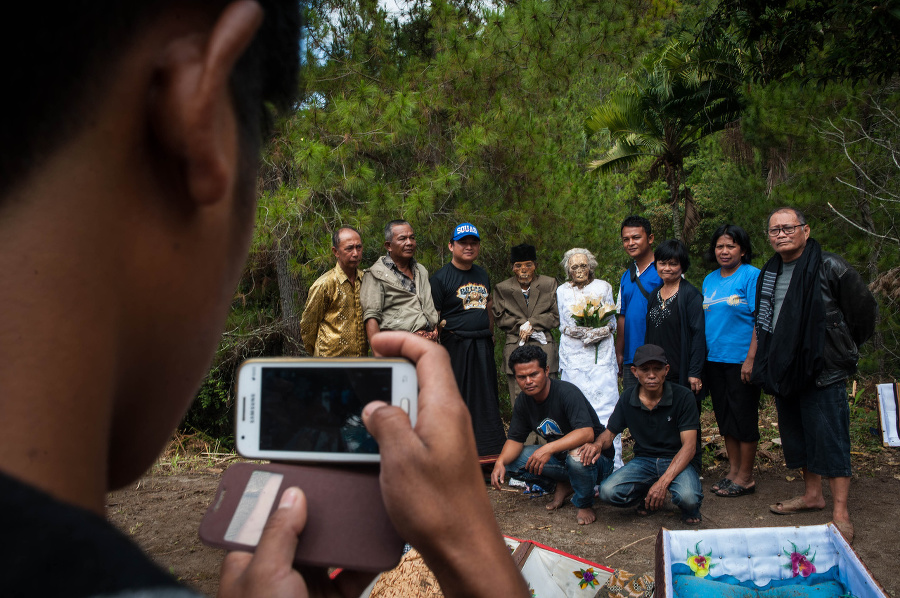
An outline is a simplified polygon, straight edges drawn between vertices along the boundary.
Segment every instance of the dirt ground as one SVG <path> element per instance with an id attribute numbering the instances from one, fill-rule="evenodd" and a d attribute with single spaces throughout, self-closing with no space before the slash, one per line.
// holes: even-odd
<path id="1" fill-rule="evenodd" d="M 204 594 L 215 595 L 218 585 L 218 571 L 223 552 L 202 546 L 196 532 L 227 463 L 208 459 L 201 466 L 183 467 L 163 458 L 154 470 L 131 487 L 109 494 L 107 508 L 110 519 L 171 573 Z M 597 506 L 598 521 L 587 527 L 575 525 L 575 509 L 570 505 L 551 513 L 544 509 L 549 497 L 532 499 L 517 492 L 500 492 L 487 487 L 502 533 L 519 538 L 533 540 L 613 568 L 621 568 L 636 574 L 653 573 L 655 538 L 660 527 L 685 530 L 673 505 L 646 518 L 637 518 L 631 509 L 623 510 L 604 505 Z M 900 597 L 900 575 L 896 568 L 897 523 L 900 512 L 900 450 L 886 449 L 872 454 L 854 452 L 854 477 L 851 489 L 851 510 L 856 529 L 854 549 L 889 595 Z M 786 516 L 770 514 L 768 505 L 802 493 L 803 485 L 799 472 L 783 468 L 779 453 L 775 447 L 759 457 L 756 475 L 757 493 L 735 499 L 719 498 L 706 491 L 701 528 L 732 528 L 822 524 L 830 521 L 830 502 L 824 511 Z M 704 489 L 721 477 L 725 465 L 721 460 L 704 472 Z"/>

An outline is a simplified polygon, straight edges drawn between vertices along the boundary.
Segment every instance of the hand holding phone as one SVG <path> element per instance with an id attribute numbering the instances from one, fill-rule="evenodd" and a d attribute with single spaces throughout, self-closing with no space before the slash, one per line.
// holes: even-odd
<path id="1" fill-rule="evenodd" d="M 346 571 L 333 580 L 328 577 L 326 569 L 317 570 L 307 569 L 302 575 L 293 565 L 298 540 L 307 522 L 307 503 L 305 495 L 299 488 L 289 488 L 283 493 L 277 509 L 270 516 L 255 553 L 235 551 L 228 553 L 222 563 L 218 596 L 222 598 L 234 598 L 263 595 L 277 597 L 304 598 L 311 595 L 335 595 L 351 597 L 359 596 L 372 579 L 374 574 Z"/>
<path id="2" fill-rule="evenodd" d="M 417 408 L 417 382 L 415 366 L 405 359 L 387 358 L 326 359 L 316 358 L 266 358 L 248 360 L 241 365 L 237 373 L 236 444 L 238 452 L 247 458 L 284 461 L 342 463 L 377 463 L 380 458 L 377 443 L 362 422 L 362 408 L 373 400 L 386 402 L 400 407 L 415 425 Z"/>
<path id="3" fill-rule="evenodd" d="M 414 426 L 403 410 L 380 401 L 367 404 L 361 417 L 379 445 L 382 457 L 380 483 L 386 509 L 397 531 L 420 551 L 437 577 L 445 596 L 464 596 L 529 595 L 526 584 L 512 561 L 495 519 L 479 468 L 469 413 L 459 394 L 446 351 L 438 345 L 409 333 L 383 332 L 372 337 L 371 346 L 378 356 L 404 356 L 415 364 L 419 381 L 419 402 L 418 419 Z M 255 558 L 247 553 L 231 553 L 223 564 L 220 596 L 239 596 L 239 590 L 270 591 L 270 583 L 280 583 L 297 547 L 286 536 L 297 533 L 296 511 L 277 509 L 263 534 Z M 338 583 L 360 582 L 357 574 L 345 571 L 336 579 Z M 363 587 L 348 589 L 340 589 L 342 596 L 359 595 Z M 304 577 L 309 583 L 312 579 L 305 571 Z"/>
<path id="4" fill-rule="evenodd" d="M 530 595 L 525 582 L 512 560 L 494 516 L 479 465 L 469 412 L 459 393 L 447 352 L 440 346 L 410 334 L 398 332 L 381 332 L 370 340 L 376 355 L 401 355 L 415 363 L 419 382 L 418 420 L 413 427 L 401 409 L 378 402 L 369 403 L 363 410 L 363 420 L 379 444 L 381 451 L 381 487 L 386 508 L 398 532 L 421 553 L 438 580 L 445 596 L 465 596 Z"/>

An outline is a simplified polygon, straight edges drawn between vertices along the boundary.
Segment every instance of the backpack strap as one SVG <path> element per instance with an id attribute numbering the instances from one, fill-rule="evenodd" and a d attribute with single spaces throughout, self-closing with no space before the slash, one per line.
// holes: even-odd
<path id="1" fill-rule="evenodd" d="M 641 282 L 639 275 L 637 274 L 636 263 L 632 262 L 628 269 L 630 276 L 631 281 L 635 283 L 642 294 L 646 300 L 650 301 L 650 295 L 644 287 Z"/>

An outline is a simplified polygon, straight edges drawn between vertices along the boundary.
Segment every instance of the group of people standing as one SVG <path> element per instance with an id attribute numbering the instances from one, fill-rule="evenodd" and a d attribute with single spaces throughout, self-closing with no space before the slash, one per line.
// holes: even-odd
<path id="1" fill-rule="evenodd" d="M 512 276 L 492 288 L 486 271 L 475 263 L 481 247 L 477 227 L 466 222 L 453 228 L 448 245 L 452 260 L 431 276 L 415 259 L 415 234 L 409 222 L 395 220 L 385 226 L 385 254 L 364 272 L 358 269 L 363 244 L 357 230 L 345 226 L 334 233 L 333 251 L 339 264 L 311 287 L 301 326 L 307 351 L 318 356 L 365 355 L 369 338 L 380 330 L 405 330 L 441 343 L 449 352 L 456 381 L 471 414 L 479 456 L 497 459 L 491 481 L 498 486 L 507 473 L 556 488 L 548 509 L 559 508 L 572 493 L 579 524 L 591 523 L 595 498 L 648 514 L 660 506 L 668 491 L 688 524 L 701 522 L 699 415 L 702 397 L 709 392 L 729 461 L 728 472 L 708 489 L 719 497 L 737 497 L 756 492 L 753 471 L 759 438 L 758 414 L 761 389 L 775 396 L 787 466 L 805 470 L 805 494 L 770 506 L 773 513 L 782 514 L 825 508 L 820 477 L 830 477 L 836 524 L 850 540 L 853 534 L 847 504 L 850 471 L 849 424 L 845 380 L 855 371 L 859 345 L 873 333 L 877 308 L 875 300 L 854 270 L 838 256 L 820 251 L 800 210 L 785 208 L 772 212 L 765 232 L 775 252 L 762 271 L 751 264 L 753 254 L 748 233 L 738 225 L 724 224 L 713 233 L 705 258 L 716 265 L 699 290 L 683 277 L 691 265 L 686 246 L 679 240 L 664 240 L 655 248 L 650 221 L 631 215 L 620 226 L 623 248 L 631 259 L 615 293 L 608 282 L 595 278 L 597 260 L 589 250 L 575 247 L 564 254 L 561 264 L 567 278 L 563 284 L 537 272 L 537 248 L 525 243 L 513 247 L 510 256 Z M 514 407 L 509 432 L 505 435 L 499 413 L 493 345 L 495 323 L 506 335 L 502 362 Z M 627 428 L 635 441 L 634 458 L 626 466 L 622 460 L 621 433 Z"/>
<path id="2" fill-rule="evenodd" d="M 432 275 L 415 258 L 417 247 L 415 232 L 408 221 L 392 220 L 384 228 L 384 245 L 386 252 L 364 271 L 360 269 L 362 242 L 358 230 L 344 226 L 334 233 L 332 251 L 338 261 L 336 267 L 321 277 L 311 286 L 301 322 L 301 335 L 309 355 L 328 357 L 367 355 L 368 341 L 381 330 L 396 330 L 410 332 L 442 344 L 451 356 L 451 365 L 460 391 L 470 411 L 478 453 L 482 456 L 499 454 L 506 437 L 500 414 L 493 347 L 494 324 L 491 285 L 487 272 L 475 262 L 480 254 L 480 234 L 474 225 L 462 222 L 452 230 L 448 244 L 451 260 Z"/>

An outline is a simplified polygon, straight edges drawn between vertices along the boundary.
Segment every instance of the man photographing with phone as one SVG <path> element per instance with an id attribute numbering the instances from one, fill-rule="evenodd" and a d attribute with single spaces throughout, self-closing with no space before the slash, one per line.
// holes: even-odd
<path id="1" fill-rule="evenodd" d="M 4 595 L 109 595 L 176 596 L 191 595 L 103 518 L 107 490 L 129 484 L 149 467 L 184 414 L 209 365 L 246 258 L 255 212 L 255 179 L 266 104 L 287 108 L 293 104 L 298 58 L 299 7 L 296 3 L 244 0 L 232 2 L 117 2 L 16 4 L 0 23 L 3 56 L 9 56 L 7 118 L 0 135 L 0 418 L 7 426 L 0 438 L 0 519 L 5 541 L 0 551 Z M 377 354 L 404 356 L 418 364 L 421 411 L 414 431 L 400 409 L 370 404 L 363 417 L 382 448 L 382 487 L 387 509 L 400 533 L 421 551 L 448 595 L 496 595 L 497 589 L 525 596 L 526 587 L 506 551 L 480 478 L 467 410 L 453 387 L 447 354 L 435 344 L 403 334 L 382 334 L 371 340 Z M 290 568 L 294 549 L 309 513 L 301 490 L 287 492 L 265 529 L 257 554 L 231 553 L 223 564 L 220 595 L 298 595 L 327 591 L 358 595 L 367 579 L 339 576 L 336 588 L 324 588 L 325 570 L 297 572 Z M 455 514 L 467 512 L 469 525 L 459 526 Z M 40 24 L 39 36 L 28 24 Z"/>

